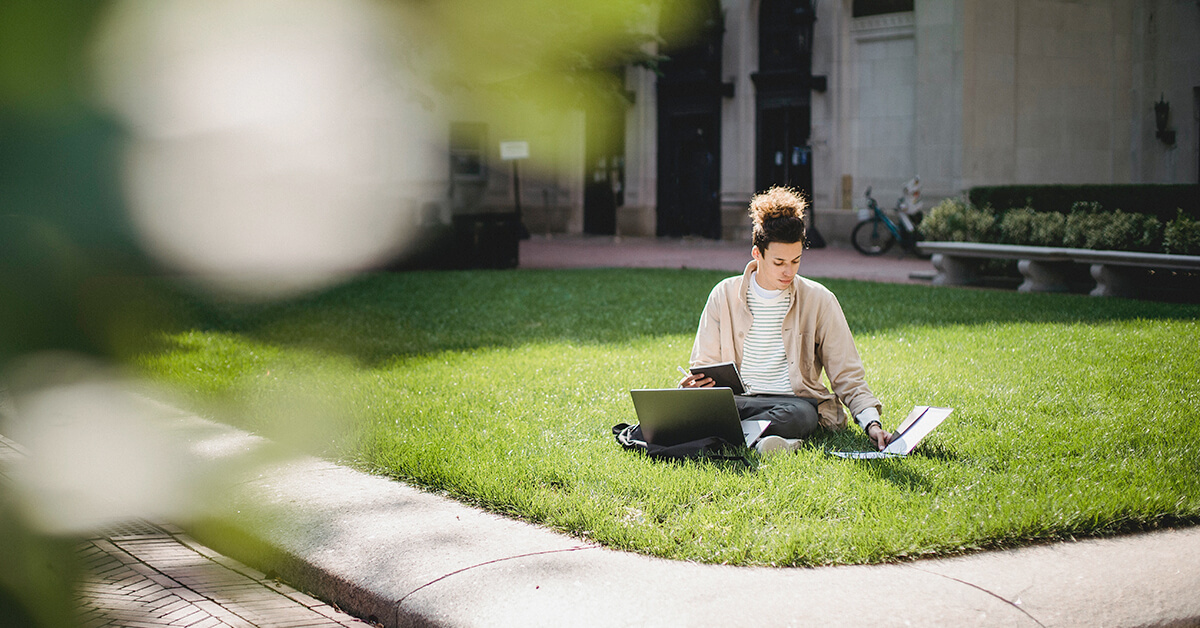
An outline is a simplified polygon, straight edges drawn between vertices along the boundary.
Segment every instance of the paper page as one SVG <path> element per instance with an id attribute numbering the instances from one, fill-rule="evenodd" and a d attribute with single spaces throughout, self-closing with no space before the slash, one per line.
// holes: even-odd
<path id="1" fill-rule="evenodd" d="M 853 452 L 829 451 L 830 454 L 844 458 L 851 459 L 878 459 L 896 457 L 903 457 L 904 454 L 894 453 L 883 451 L 857 451 Z"/>
<path id="2" fill-rule="evenodd" d="M 770 423 L 770 420 L 744 420 L 740 422 L 747 446 L 752 446 L 761 434 Z"/>
<path id="3" fill-rule="evenodd" d="M 943 408 L 931 407 L 926 409 L 917 421 L 910 426 L 903 436 L 890 443 L 885 451 L 892 453 L 908 453 L 929 433 L 948 417 L 953 410 L 949 408 Z"/>
<path id="4" fill-rule="evenodd" d="M 929 433 L 939 425 L 953 412 L 953 408 L 946 408 L 923 406 L 916 406 L 904 420 L 896 431 L 896 438 L 882 451 L 861 451 L 849 452 L 829 451 L 828 453 L 844 458 L 853 459 L 873 459 L 906 456 Z"/>
<path id="5" fill-rule="evenodd" d="M 897 433 L 902 433 L 923 413 L 930 407 L 919 405 L 914 407 L 912 411 L 908 415 L 898 426 L 895 431 Z"/>

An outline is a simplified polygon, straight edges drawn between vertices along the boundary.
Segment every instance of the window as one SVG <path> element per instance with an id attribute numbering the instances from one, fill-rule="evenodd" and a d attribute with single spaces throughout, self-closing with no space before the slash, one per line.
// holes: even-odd
<path id="1" fill-rule="evenodd" d="M 761 6 L 759 19 L 760 43 L 759 72 L 794 71 L 810 67 L 812 25 L 815 18 L 814 8 L 811 0 L 764 0 Z"/>

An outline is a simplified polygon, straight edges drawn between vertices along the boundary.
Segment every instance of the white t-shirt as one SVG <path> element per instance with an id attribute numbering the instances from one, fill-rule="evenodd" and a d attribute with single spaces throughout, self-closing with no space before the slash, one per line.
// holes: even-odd
<path id="1" fill-rule="evenodd" d="M 753 319 L 744 341 L 740 374 L 752 393 L 794 395 L 790 380 L 787 359 L 782 336 L 782 322 L 790 306 L 791 287 L 781 290 L 768 290 L 761 287 L 756 280 L 756 273 L 752 273 L 747 300 Z"/>

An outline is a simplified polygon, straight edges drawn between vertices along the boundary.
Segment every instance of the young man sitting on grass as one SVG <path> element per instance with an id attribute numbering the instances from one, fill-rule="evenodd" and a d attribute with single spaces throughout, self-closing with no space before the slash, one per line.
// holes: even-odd
<path id="1" fill-rule="evenodd" d="M 847 426 L 843 403 L 879 450 L 884 448 L 892 436 L 880 426 L 881 405 L 865 384 L 865 371 L 840 304 L 828 288 L 796 274 L 805 245 L 804 200 L 788 188 L 774 187 L 751 199 L 749 212 L 753 220 L 752 257 L 743 274 L 723 280 L 712 289 L 700 319 L 690 361 L 692 368 L 724 362 L 735 362 L 749 391 L 735 397 L 741 419 L 770 419 L 755 447 L 761 453 L 795 450 L 818 426 L 839 431 Z M 714 381 L 700 372 L 681 379 L 680 387 L 713 387 Z M 833 393 L 821 381 L 822 368 L 828 376 Z"/>

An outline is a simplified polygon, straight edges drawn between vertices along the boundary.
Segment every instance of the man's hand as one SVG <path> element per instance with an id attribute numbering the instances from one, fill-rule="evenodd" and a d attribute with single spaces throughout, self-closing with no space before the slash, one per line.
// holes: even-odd
<path id="1" fill-rule="evenodd" d="M 878 423 L 872 423 L 869 428 L 868 435 L 871 440 L 879 450 L 883 450 L 892 440 L 892 434 L 882 429 Z"/>
<path id="2" fill-rule="evenodd" d="M 684 388 L 692 388 L 711 387 L 715 385 L 715 381 L 711 378 L 707 377 L 702 373 L 698 373 L 696 374 L 691 374 L 683 378 L 679 383 L 679 387 Z"/>

